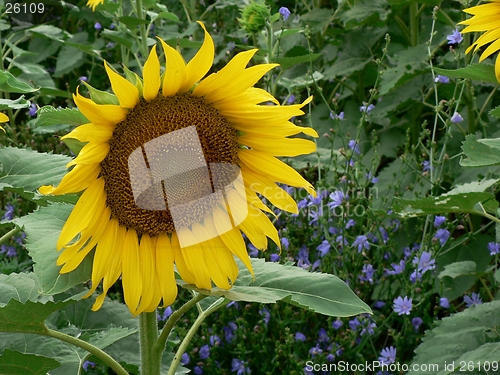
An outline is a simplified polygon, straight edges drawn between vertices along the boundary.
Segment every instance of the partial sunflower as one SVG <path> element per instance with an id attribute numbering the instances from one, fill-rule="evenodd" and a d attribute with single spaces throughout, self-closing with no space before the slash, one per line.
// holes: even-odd
<path id="1" fill-rule="evenodd" d="M 233 256 L 237 256 L 253 274 L 242 233 L 259 249 L 266 249 L 268 237 L 280 245 L 277 231 L 263 211 L 272 212 L 256 194 L 266 197 L 275 207 L 295 213 L 299 212 L 296 203 L 276 182 L 306 189 L 310 194 L 315 195 L 314 188 L 293 169 L 274 156 L 294 156 L 313 152 L 316 148 L 313 141 L 288 137 L 302 133 L 314 137 L 318 136 L 314 129 L 293 125 L 288 119 L 303 114 L 302 107 L 310 102 L 311 98 L 298 105 L 281 106 L 273 96 L 253 85 L 277 64 L 265 64 L 246 67 L 257 49 L 239 53 L 221 70 L 202 79 L 213 64 L 214 43 L 201 22 L 206 37 L 200 49 L 187 65 L 177 51 L 160 39 L 166 59 L 166 70 L 160 76 L 160 64 L 154 45 L 144 66 L 143 79 L 127 70 L 127 80 L 105 65 L 115 97 L 107 103 L 97 103 L 76 93 L 73 100 L 90 122 L 76 128 L 62 139 L 72 138 L 86 143 L 77 157 L 67 165 L 72 168 L 57 187 L 44 186 L 39 189 L 42 194 L 62 194 L 83 192 L 62 230 L 57 243 L 57 250 L 63 250 L 57 261 L 62 273 L 72 272 L 94 248 L 91 295 L 103 280 L 103 293 L 97 297 L 93 310 L 100 309 L 108 290 L 121 275 L 125 301 L 133 315 L 154 311 L 162 301 L 164 306 L 170 305 L 178 295 L 173 264 L 184 281 L 204 289 L 212 289 L 212 283 L 221 288 L 229 289 L 239 273 Z"/>
<path id="2" fill-rule="evenodd" d="M 104 2 L 104 0 L 88 0 L 86 5 L 91 8 L 92 8 L 92 11 L 95 11 L 96 7 L 100 4 L 103 4 Z"/>
<path id="3" fill-rule="evenodd" d="M 465 9 L 463 11 L 474 16 L 458 24 L 461 25 L 469 25 L 461 31 L 462 33 L 475 32 L 484 32 L 466 51 L 466 53 L 478 51 L 478 49 L 487 44 L 491 43 L 482 53 L 480 57 L 480 62 L 499 50 L 500 50 L 500 0 L 492 0 L 491 3 L 484 4 Z M 500 82 L 500 58 L 497 56 L 495 64 L 495 74 L 498 81 Z"/>
<path id="4" fill-rule="evenodd" d="M 2 113 L 0 113 L 0 123 L 4 123 L 9 121 L 9 120 L 8 116 Z M 5 132 L 4 128 L 0 126 L 0 129 Z"/>

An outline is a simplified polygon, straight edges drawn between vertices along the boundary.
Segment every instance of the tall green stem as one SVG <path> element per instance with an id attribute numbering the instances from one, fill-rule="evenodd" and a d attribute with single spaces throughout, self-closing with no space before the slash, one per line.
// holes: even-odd
<path id="1" fill-rule="evenodd" d="M 158 332 L 156 312 L 152 312 L 150 313 L 141 313 L 139 316 L 139 330 L 140 344 L 141 366 L 141 375 L 160 375 L 161 357 L 162 352 L 158 352 L 152 349 L 158 340 Z"/>
<path id="2" fill-rule="evenodd" d="M 147 36 L 146 28 L 145 24 L 141 24 L 140 27 L 140 42 L 139 44 L 141 52 L 143 59 L 147 59 L 148 55 Z M 142 0 L 136 0 L 136 9 L 137 17 L 142 20 L 144 20 L 145 19 L 142 7 Z"/>
<path id="3" fill-rule="evenodd" d="M 66 334 L 47 328 L 46 328 L 44 333 L 42 333 L 43 335 L 55 338 L 73 345 L 81 348 L 87 351 L 93 355 L 97 357 L 113 370 L 119 375 L 128 375 L 127 371 L 117 362 L 110 356 L 105 352 L 91 344 L 87 342 Z"/>
<path id="4" fill-rule="evenodd" d="M 197 330 L 206 318 L 212 313 L 229 303 L 229 300 L 226 300 L 222 297 L 201 313 L 199 315 L 189 330 L 186 336 L 181 343 L 177 351 L 171 364 L 167 375 L 174 375 L 179 364 L 182 356 L 186 350 L 189 344 Z"/>

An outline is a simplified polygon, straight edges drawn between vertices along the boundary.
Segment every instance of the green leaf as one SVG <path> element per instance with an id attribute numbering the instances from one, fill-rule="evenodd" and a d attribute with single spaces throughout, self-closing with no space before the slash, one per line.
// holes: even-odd
<path id="1" fill-rule="evenodd" d="M 494 149 L 485 144 L 484 140 L 478 141 L 475 135 L 468 135 L 465 140 L 462 144 L 462 150 L 468 159 L 461 158 L 460 165 L 467 167 L 473 167 L 495 165 L 500 164 L 500 151 Z"/>
<path id="2" fill-rule="evenodd" d="M 303 63 L 309 63 L 318 59 L 321 55 L 321 53 L 310 53 L 312 54 L 300 55 L 302 56 L 286 57 L 282 57 L 277 59 L 277 63 L 279 63 L 282 69 L 285 70 L 295 65 L 297 65 Z"/>
<path id="3" fill-rule="evenodd" d="M 430 214 L 435 214 L 455 212 L 470 213 L 476 214 L 480 213 L 484 213 L 484 210 L 494 210 L 498 207 L 498 203 L 492 193 L 471 192 L 467 193 L 452 195 L 444 195 L 436 197 L 429 197 L 413 200 L 400 198 L 396 197 L 393 206 L 393 210 L 403 217 L 415 217 Z"/>
<path id="4" fill-rule="evenodd" d="M 492 343 L 491 333 L 497 331 L 500 314 L 500 300 L 472 307 L 437 322 L 437 327 L 427 332 L 421 343 L 415 351 L 416 355 L 412 364 L 437 364 L 436 368 L 425 367 L 427 371 L 417 371 L 418 365 L 414 367 L 413 375 L 449 374 L 460 365 L 461 360 L 473 357 L 475 361 L 500 361 L 499 342 Z M 445 369 L 445 363 L 450 365 Z M 491 354 L 487 354 L 489 349 Z"/>
<path id="5" fill-rule="evenodd" d="M 90 96 L 93 101 L 97 104 L 108 104 L 119 105 L 119 101 L 117 97 L 114 95 L 110 93 L 96 89 L 90 85 L 86 82 L 82 81 L 82 82 L 89 91 Z"/>
<path id="6" fill-rule="evenodd" d="M 288 89 L 289 92 L 291 92 L 295 89 L 299 89 L 312 86 L 314 82 L 319 82 L 322 78 L 323 80 L 323 76 L 320 72 L 316 71 L 312 75 L 308 73 L 302 76 L 296 77 L 293 79 L 291 79 L 284 77 L 281 78 L 278 83 L 282 86 Z"/>
<path id="7" fill-rule="evenodd" d="M 463 78 L 482 81 L 489 82 L 498 83 L 495 75 L 494 66 L 490 64 L 480 63 L 482 64 L 472 64 L 466 67 L 453 70 L 438 68 L 433 68 L 435 72 L 441 75 L 452 77 Z"/>
<path id="8" fill-rule="evenodd" d="M 356 2 L 352 7 L 341 15 L 341 20 L 346 24 L 350 22 L 360 23 L 370 20 L 377 15 L 377 19 L 380 19 L 381 21 L 385 21 L 392 10 L 388 6 L 387 0 L 365 0 Z"/>
<path id="9" fill-rule="evenodd" d="M 101 31 L 101 35 L 119 44 L 124 46 L 128 49 L 131 49 L 133 44 L 131 40 L 130 41 L 130 36 L 123 32 L 106 29 L 107 30 Z"/>
<path id="10" fill-rule="evenodd" d="M 262 259 L 251 259 L 255 275 L 255 279 L 241 262 L 237 262 L 240 269 L 238 278 L 233 287 L 229 290 L 214 288 L 210 291 L 206 290 L 197 290 L 201 293 L 218 297 L 222 296 L 230 300 L 266 303 L 275 303 L 280 300 L 302 308 L 328 316 L 344 317 L 364 313 L 371 313 L 371 309 L 353 293 L 351 289 L 340 279 L 334 275 L 321 273 L 309 272 L 301 268 L 291 265 L 284 265 L 271 262 L 266 262 Z M 186 286 L 183 281 L 177 280 L 181 286 Z"/>
<path id="11" fill-rule="evenodd" d="M 468 183 L 462 184 L 455 187 L 451 190 L 443 195 L 452 195 L 473 192 L 483 192 L 494 185 L 500 181 L 500 179 L 485 179 L 481 181 L 475 181 Z"/>
<path id="12" fill-rule="evenodd" d="M 500 106 L 498 106 L 493 109 L 489 111 L 489 115 L 493 116 L 497 118 L 500 118 Z"/>
<path id="13" fill-rule="evenodd" d="M 57 27 L 50 25 L 39 25 L 29 30 L 29 32 L 45 38 L 51 39 L 62 42 L 70 35 L 69 33 Z"/>
<path id="14" fill-rule="evenodd" d="M 59 52 L 56 64 L 56 69 L 54 75 L 56 77 L 60 77 L 65 74 L 70 72 L 85 63 L 84 55 L 83 51 L 74 47 L 68 45 L 64 45 Z"/>
<path id="15" fill-rule="evenodd" d="M 395 66 L 387 69 L 381 77 L 380 84 L 380 94 L 384 95 L 401 85 L 428 68 L 426 61 L 427 57 L 427 46 L 423 44 L 413 47 L 411 47 L 394 55 L 393 57 L 389 59 Z"/>
<path id="16" fill-rule="evenodd" d="M 4 353 L 0 357 L 0 374 L 9 375 L 45 375 L 50 371 L 60 366 L 59 362 L 53 359 L 38 355 L 22 353 L 21 352 L 5 349 Z"/>
<path id="17" fill-rule="evenodd" d="M 476 263 L 472 261 L 464 261 L 460 262 L 457 262 L 449 264 L 445 266 L 445 270 L 440 273 L 438 277 L 442 278 L 446 276 L 453 278 L 460 276 L 469 275 L 473 275 L 476 270 Z"/>
<path id="18" fill-rule="evenodd" d="M 38 188 L 42 185 L 51 184 L 57 184 L 67 172 L 66 164 L 72 159 L 66 156 L 53 154 L 40 153 L 27 149 L 20 149 L 12 147 L 4 147 L 0 149 L 0 163 L 2 167 L 0 174 L 0 190 L 5 187 L 21 187 L 28 191 L 32 191 Z"/>
<path id="19" fill-rule="evenodd" d="M 0 99 L 0 110 L 4 110 L 9 108 L 14 109 L 28 108 L 31 104 L 29 100 L 24 99 L 24 95 L 22 95 L 17 99 L 13 100 L 7 99 Z"/>
<path id="20" fill-rule="evenodd" d="M 38 210 L 26 216 L 14 219 L 12 222 L 24 228 L 27 235 L 26 242 L 26 247 L 31 257 L 35 263 L 33 267 L 36 275 L 40 283 L 42 292 L 46 294 L 52 295 L 60 293 L 76 285 L 89 280 L 91 275 L 92 256 L 87 256 L 82 262 L 79 267 L 70 273 L 62 274 L 59 273 L 60 267 L 56 265 L 56 261 L 60 254 L 56 249 L 56 245 L 61 229 L 73 208 L 73 205 L 61 204 L 53 204 L 47 207 L 42 207 Z"/>
<path id="21" fill-rule="evenodd" d="M 180 22 L 179 18 L 173 13 L 167 11 L 163 11 L 158 14 L 157 18 L 169 20 L 173 22 L 178 23 Z"/>
<path id="22" fill-rule="evenodd" d="M 21 81 L 16 78 L 10 73 L 6 71 L 0 71 L 0 91 L 6 92 L 19 93 L 29 93 L 34 92 L 38 90 L 38 88 L 34 88 L 26 83 Z"/>
<path id="23" fill-rule="evenodd" d="M 124 23 L 127 26 L 132 29 L 133 29 L 140 25 L 145 25 L 149 22 L 146 20 L 141 19 L 134 17 L 127 16 L 123 16 L 118 18 L 120 22 Z"/>
<path id="24" fill-rule="evenodd" d="M 44 106 L 39 109 L 37 113 L 37 119 L 35 123 L 36 127 L 44 126 L 59 125 L 61 124 L 71 126 L 78 126 L 84 124 L 89 123 L 89 120 L 76 108 L 72 108 L 56 109 L 51 106 Z"/>

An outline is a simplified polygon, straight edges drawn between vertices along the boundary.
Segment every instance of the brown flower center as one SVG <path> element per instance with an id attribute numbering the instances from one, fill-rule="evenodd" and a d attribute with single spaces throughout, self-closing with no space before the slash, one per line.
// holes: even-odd
<path id="1" fill-rule="evenodd" d="M 237 132 L 219 112 L 201 98 L 194 97 L 189 94 L 182 94 L 169 97 L 160 96 L 149 102 L 142 99 L 123 121 L 117 124 L 110 142 L 110 151 L 101 164 L 107 198 L 107 205 L 111 208 L 112 216 L 128 228 L 133 228 L 140 234 L 146 233 L 153 236 L 163 233 L 171 233 L 175 231 L 173 215 L 176 224 L 189 225 L 197 221 L 201 222 L 210 209 L 217 204 L 217 199 L 210 199 L 211 192 L 216 191 L 220 182 L 220 177 L 214 180 L 211 165 L 238 165 L 238 156 Z M 226 173 L 229 180 L 234 171 L 219 168 L 220 173 Z"/>

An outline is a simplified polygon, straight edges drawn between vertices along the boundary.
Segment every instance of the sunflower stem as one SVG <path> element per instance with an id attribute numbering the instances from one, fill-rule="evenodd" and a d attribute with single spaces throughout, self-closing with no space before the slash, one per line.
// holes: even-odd
<path id="1" fill-rule="evenodd" d="M 205 319 L 212 313 L 216 311 L 230 302 L 231 301 L 222 297 L 217 300 L 199 315 L 191 327 L 183 340 L 180 345 L 176 353 L 168 371 L 167 375 L 174 375 L 182 357 L 194 335 Z"/>
<path id="2" fill-rule="evenodd" d="M 72 336 L 47 328 L 45 330 L 42 334 L 46 336 L 52 337 L 68 343 L 83 349 L 97 357 L 113 370 L 119 375 L 128 375 L 128 373 L 120 364 L 104 351 L 89 343 Z"/>
<path id="3" fill-rule="evenodd" d="M 11 230 L 3 236 L 0 239 L 0 245 L 4 244 L 5 242 L 16 234 L 21 231 L 21 228 L 16 226 L 16 227 Z"/>
<path id="4" fill-rule="evenodd" d="M 139 330 L 140 344 L 141 366 L 141 375 L 160 375 L 161 353 L 152 349 L 153 348 L 158 339 L 158 332 L 156 312 L 149 313 L 141 313 L 139 316 Z"/>
<path id="5" fill-rule="evenodd" d="M 169 335 L 176 322 L 180 319 L 183 314 L 189 310 L 200 301 L 207 297 L 201 294 L 197 294 L 194 298 L 190 300 L 173 313 L 171 315 L 167 321 L 156 343 L 154 344 L 153 349 L 158 352 L 160 356 L 164 349 Z"/>

